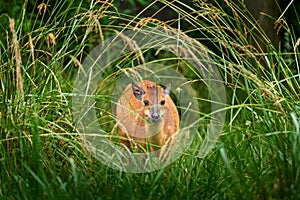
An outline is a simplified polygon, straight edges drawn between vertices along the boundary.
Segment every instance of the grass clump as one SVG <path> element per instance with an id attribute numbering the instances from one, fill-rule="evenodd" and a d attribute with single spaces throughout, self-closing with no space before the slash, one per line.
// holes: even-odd
<path id="1" fill-rule="evenodd" d="M 27 1 L 22 4 L 14 4 L 14 9 L 1 15 L 0 50 L 0 196 L 4 199 L 67 199 L 72 198 L 83 199 L 118 199 L 122 198 L 175 199 L 298 199 L 300 190 L 299 177 L 299 120 L 300 116 L 299 103 L 299 39 L 283 16 L 275 22 L 284 34 L 284 42 L 278 49 L 273 46 L 261 27 L 255 24 L 249 13 L 245 12 L 245 8 L 228 1 L 221 5 L 216 2 L 196 1 L 191 5 L 178 2 L 174 3 L 158 1 L 159 5 L 163 4 L 177 14 L 177 18 L 163 22 L 153 17 L 144 17 L 142 12 L 135 16 L 123 12 L 117 7 L 120 2 L 98 1 L 88 4 L 84 1 L 59 1 L 52 4 Z M 185 34 L 201 42 L 222 75 L 226 89 L 226 121 L 220 137 L 214 149 L 204 158 L 198 158 L 199 145 L 206 133 L 206 125 L 200 125 L 196 134 L 196 139 L 180 158 L 170 165 L 160 170 L 142 174 L 127 173 L 109 168 L 86 151 L 78 134 L 72 114 L 72 102 L 74 78 L 80 68 L 84 59 L 93 48 L 108 37 L 128 29 L 144 26 L 168 28 L 176 30 L 182 27 Z M 202 78 L 189 67 L 189 63 L 180 62 L 174 54 L 141 49 L 146 62 L 154 61 L 168 64 L 194 82 L 196 88 L 206 88 L 200 84 Z M 122 70 L 129 70 L 138 63 L 141 55 L 132 54 L 114 61 L 115 67 L 109 68 L 111 73 L 104 75 L 102 84 L 109 90 L 110 84 L 118 79 Z M 99 108 L 99 122 L 109 130 L 109 126 L 114 126 L 109 106 Z M 102 99 L 110 99 L 110 94 L 103 94 Z M 265 52 L 257 44 L 263 44 L 267 47 Z M 199 97 L 200 110 L 205 109 Z M 203 116 L 211 116 L 209 108 Z"/>

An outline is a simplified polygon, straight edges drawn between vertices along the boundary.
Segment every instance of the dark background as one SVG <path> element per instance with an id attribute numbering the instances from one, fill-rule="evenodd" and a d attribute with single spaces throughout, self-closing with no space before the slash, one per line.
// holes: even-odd
<path id="1" fill-rule="evenodd" d="M 274 28 L 274 23 L 289 4 L 292 1 L 286 0 L 260 0 L 256 1 L 248 0 L 243 1 L 235 0 L 236 6 L 244 6 L 239 4 L 241 2 L 245 2 L 247 8 L 256 20 L 257 24 L 260 24 L 276 47 L 282 42 L 284 43 L 284 29 L 278 33 Z M 38 8 L 36 7 L 42 3 L 50 4 L 49 9 L 58 2 L 56 1 L 36 1 L 32 0 L 24 1 L 18 0 L 8 1 L 0 0 L 0 26 L 2 34 L 4 30 L 8 30 L 9 28 L 7 18 L 4 18 L 5 15 L 15 19 L 16 23 L 23 18 L 25 22 L 23 26 L 23 31 L 30 31 L 32 21 L 38 13 Z M 135 16 L 139 14 L 140 17 L 152 17 L 163 21 L 167 21 L 178 18 L 177 13 L 160 2 L 156 2 L 144 11 L 144 9 L 155 1 L 147 0 L 117 0 L 112 2 L 120 13 Z M 284 13 L 283 17 L 290 26 L 296 37 L 298 37 L 300 32 L 300 24 L 299 19 L 296 14 L 300 12 L 300 4 L 293 3 Z M 169 2 L 175 4 L 183 9 L 185 9 L 182 5 L 183 3 L 196 9 L 195 4 L 197 1 L 184 0 L 179 2 Z M 72 2 L 73 6 L 77 4 L 82 4 L 84 8 L 89 9 L 91 1 L 78 1 Z M 217 2 L 223 6 L 225 11 L 231 12 L 223 0 Z M 22 5 L 27 3 L 26 15 L 20 16 L 22 12 Z M 182 30 L 188 30 L 191 28 L 186 24 L 182 24 Z M 69 14 L 70 18 L 72 17 L 71 11 Z M 209 0 L 205 2 L 210 2 Z"/>

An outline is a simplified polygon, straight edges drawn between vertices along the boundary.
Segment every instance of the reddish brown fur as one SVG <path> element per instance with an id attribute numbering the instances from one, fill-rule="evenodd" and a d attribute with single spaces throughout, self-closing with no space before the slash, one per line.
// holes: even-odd
<path id="1" fill-rule="evenodd" d="M 121 142 L 131 149 L 133 145 L 139 143 L 144 149 L 146 141 L 153 145 L 160 147 L 164 146 L 168 140 L 173 135 L 178 131 L 179 125 L 179 115 L 175 105 L 173 101 L 170 96 L 164 93 L 164 89 L 155 83 L 145 80 L 138 83 L 137 85 L 145 91 L 145 95 L 142 95 L 142 99 L 138 99 L 133 93 L 132 84 L 128 85 L 118 101 L 116 112 L 116 118 L 118 122 L 118 127 L 121 138 Z M 162 118 L 157 122 L 152 122 L 149 118 L 151 112 L 151 108 L 154 102 L 155 101 L 159 104 L 158 107 L 158 112 Z M 149 102 L 149 106 L 145 106 L 144 100 L 147 100 Z M 163 100 L 165 101 L 165 105 L 160 105 Z M 152 136 L 148 138 L 147 134 L 150 135 Z M 150 148 L 154 150 L 158 148 Z M 157 96 L 157 100 L 156 100 L 155 96 Z M 157 133 L 154 135 L 153 133 Z"/>

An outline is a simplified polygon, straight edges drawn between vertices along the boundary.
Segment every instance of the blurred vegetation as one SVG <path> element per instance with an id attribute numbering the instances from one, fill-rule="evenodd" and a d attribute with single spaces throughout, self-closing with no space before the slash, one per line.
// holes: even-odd
<path id="1" fill-rule="evenodd" d="M 37 19 L 37 16 L 43 14 L 44 18 L 49 18 L 50 14 L 57 17 L 54 12 L 51 12 L 51 8 L 57 8 L 57 12 L 67 9 L 67 7 L 72 6 L 72 7 L 64 17 L 68 19 L 72 18 L 76 12 L 76 7 L 80 7 L 83 11 L 88 9 L 92 1 L 91 0 L 85 1 L 51 1 L 51 2 L 43 0 L 31 0 L 19 1 L 21 0 L 5 1 L 1 0 L 0 3 L 1 7 L 0 8 L 1 24 L 2 30 L 8 30 L 8 18 L 2 16 L 4 15 L 15 19 L 17 24 L 22 20 L 22 30 L 25 32 L 29 32 L 34 28 L 33 25 L 43 26 L 43 20 Z M 127 15 L 143 17 L 153 17 L 163 21 L 175 21 L 174 26 L 177 26 L 176 21 L 178 17 L 178 13 L 160 1 L 140 0 L 114 0 L 112 2 L 118 12 Z M 300 33 L 299 19 L 295 13 L 299 13 L 300 9 L 300 5 L 293 2 L 284 13 L 286 23 L 290 25 L 291 29 L 296 36 Z M 180 2 L 172 1 L 171 3 L 187 10 L 184 6 L 180 6 L 181 4 L 194 7 L 198 0 L 191 1 L 185 0 Z M 291 0 L 279 0 L 277 4 L 281 12 L 290 4 Z M 224 0 L 217 2 L 222 8 L 224 12 L 233 15 L 232 11 L 228 6 Z M 279 34 L 285 48 L 289 48 L 286 43 L 285 31 L 280 31 Z M 191 29 L 191 25 L 182 20 L 182 29 L 187 30 Z M 234 2 L 242 6 L 244 1 L 239 0 L 235 0 Z M 5 36 L 5 31 L 1 31 L 2 37 L 3 39 Z M 264 13 L 271 16 L 268 17 L 273 18 L 272 13 Z M 203 2 L 217 3 L 215 2 L 207 0 Z M 41 6 L 46 4 L 46 7 Z"/>

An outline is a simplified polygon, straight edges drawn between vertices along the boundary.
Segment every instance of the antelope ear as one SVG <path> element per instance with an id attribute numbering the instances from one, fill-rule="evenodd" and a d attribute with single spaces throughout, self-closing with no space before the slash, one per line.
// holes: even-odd
<path id="1" fill-rule="evenodd" d="M 164 94 L 169 96 L 171 87 L 171 83 L 169 83 L 168 87 L 164 90 Z"/>
<path id="2" fill-rule="evenodd" d="M 137 99 L 141 101 L 142 99 L 142 97 L 146 92 L 135 83 L 133 81 L 132 86 L 132 90 L 134 95 Z"/>

